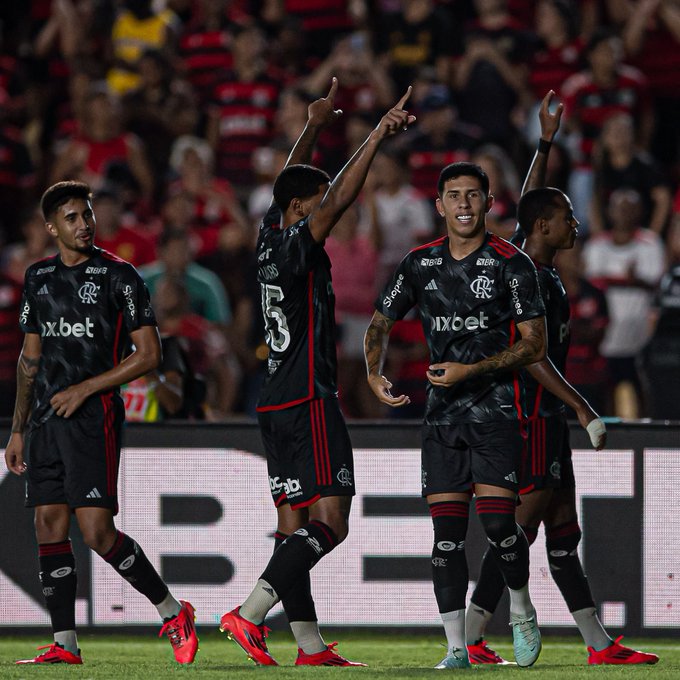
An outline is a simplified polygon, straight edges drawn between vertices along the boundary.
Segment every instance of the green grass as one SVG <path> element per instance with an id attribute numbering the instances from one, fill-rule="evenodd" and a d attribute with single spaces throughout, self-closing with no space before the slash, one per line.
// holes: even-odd
<path id="1" fill-rule="evenodd" d="M 282 666 L 277 668 L 257 667 L 247 660 L 241 649 L 221 635 L 205 630 L 201 632 L 200 650 L 194 665 L 182 668 L 173 662 L 168 642 L 150 636 L 84 635 L 80 638 L 85 664 L 81 666 L 15 666 L 16 658 L 30 658 L 38 645 L 45 644 L 46 639 L 0 636 L 0 678 L 17 680 L 25 678 L 95 680 L 150 680 L 158 678 L 232 679 L 265 677 L 278 680 L 323 679 L 347 674 L 355 678 L 383 678 L 387 679 L 439 677 L 439 672 L 431 669 L 444 655 L 443 636 L 406 635 L 402 633 L 392 635 L 372 631 L 364 633 L 336 631 L 338 635 L 326 635 L 329 641 L 340 639 L 339 652 L 346 656 L 369 664 L 369 668 L 293 668 L 296 650 L 290 635 L 278 632 L 271 635 L 269 649 Z M 587 666 L 585 650 L 579 639 L 544 637 L 543 653 L 536 665 L 529 669 L 487 666 L 467 671 L 447 671 L 467 676 L 502 680 L 528 677 L 542 680 L 619 679 L 651 678 L 668 680 L 680 678 L 680 643 L 676 640 L 625 640 L 629 645 L 658 653 L 662 660 L 655 666 Z M 513 658 L 509 639 L 490 639 L 491 645 L 506 658 Z"/>

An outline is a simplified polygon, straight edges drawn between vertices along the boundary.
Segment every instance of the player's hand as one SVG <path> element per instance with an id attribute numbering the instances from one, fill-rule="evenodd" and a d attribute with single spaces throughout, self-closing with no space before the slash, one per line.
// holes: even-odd
<path id="1" fill-rule="evenodd" d="M 550 112 L 550 106 L 555 93 L 552 89 L 543 98 L 539 112 L 539 118 L 541 130 L 541 139 L 552 142 L 555 135 L 559 129 L 561 117 L 564 107 L 563 103 L 559 103 L 556 107 L 554 112 Z"/>
<path id="2" fill-rule="evenodd" d="M 58 416 L 68 418 L 75 413 L 90 395 L 90 393 L 82 382 L 71 386 L 64 390 L 54 395 L 50 401 L 50 404 Z"/>
<path id="3" fill-rule="evenodd" d="M 412 86 L 409 86 L 405 93 L 392 109 L 385 114 L 378 125 L 376 130 L 380 139 L 393 135 L 402 130 L 406 130 L 417 118 L 413 115 L 407 112 L 404 107 L 412 92 Z"/>
<path id="4" fill-rule="evenodd" d="M 592 445 L 597 451 L 601 450 L 606 446 L 607 436 L 606 428 L 604 423 L 590 407 L 586 406 L 576 411 L 576 415 L 581 425 L 588 433 Z"/>
<path id="5" fill-rule="evenodd" d="M 410 397 L 403 394 L 397 397 L 392 396 L 390 390 L 392 387 L 392 383 L 382 375 L 372 374 L 368 376 L 368 383 L 374 393 L 381 402 L 386 404 L 393 408 L 397 408 L 406 405 L 410 403 Z"/>
<path id="6" fill-rule="evenodd" d="M 443 387 L 449 387 L 466 379 L 469 374 L 469 366 L 467 365 L 455 362 L 444 362 L 430 365 L 426 374 L 427 378 L 432 385 Z"/>
<path id="7" fill-rule="evenodd" d="M 324 128 L 333 124 L 344 112 L 340 109 L 334 109 L 334 101 L 338 87 L 338 79 L 333 76 L 331 87 L 326 97 L 320 98 L 311 103 L 308 107 L 308 122 L 311 126 L 315 126 Z"/>
<path id="8" fill-rule="evenodd" d="M 8 470 L 17 475 L 21 475 L 26 471 L 27 467 L 24 461 L 23 452 L 24 448 L 23 435 L 20 433 L 12 433 L 9 441 L 5 450 L 5 461 Z"/>

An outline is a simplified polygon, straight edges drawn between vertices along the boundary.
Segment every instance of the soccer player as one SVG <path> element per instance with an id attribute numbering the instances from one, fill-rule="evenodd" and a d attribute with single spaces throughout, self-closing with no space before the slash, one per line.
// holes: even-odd
<path id="1" fill-rule="evenodd" d="M 40 655 L 17 663 L 37 664 L 52 663 L 82 664 L 75 627 L 76 567 L 69 537 L 70 518 L 74 512 L 85 542 L 157 608 L 178 663 L 192 663 L 198 647 L 192 604 L 175 599 L 138 544 L 115 527 L 113 518 L 118 513 L 117 482 L 124 408 L 117 388 L 157 368 L 162 351 L 148 292 L 132 265 L 94 246 L 95 222 L 90 189 L 85 183 L 71 181 L 54 184 L 42 195 L 41 206 L 47 229 L 56 242 L 58 253 L 27 268 L 20 312 L 20 325 L 25 334 L 17 371 L 17 391 L 11 436 L 5 451 L 6 467 L 15 474 L 26 474 L 26 505 L 34 508 L 42 587 L 54 634 L 54 642 Z M 135 347 L 126 354 L 131 342 Z"/>
<path id="2" fill-rule="evenodd" d="M 519 204 L 517 232 L 524 241 L 524 250 L 537 266 L 542 298 L 545 302 L 548 337 L 548 358 L 526 370 L 531 374 L 526 376 L 528 450 L 520 479 L 521 504 L 516 508 L 516 517 L 530 544 L 535 541 L 540 523 L 544 523 L 551 574 L 571 612 L 588 649 L 588 664 L 652 664 L 658 661 L 657 655 L 632 650 L 611 639 L 599 620 L 591 592 L 578 555 L 578 546 L 581 536 L 576 509 L 574 472 L 564 403 L 571 406 L 588 432 L 594 447 L 599 450 L 606 444 L 606 432 L 602 422 L 584 399 L 563 378 L 569 344 L 569 301 L 553 261 L 559 250 L 573 248 L 578 226 L 569 197 L 555 188 L 543 186 L 551 142 L 559 127 L 562 110 L 561 103 L 552 114 L 548 108 L 554 94 L 551 90 L 544 99 L 539 114 L 542 136 L 524 185 L 524 192 Z M 477 585 L 468 608 L 466 619 L 468 651 L 471 662 L 479 664 L 499 664 L 505 661 L 490 648 L 484 639 L 484 631 L 495 610 L 504 588 L 503 578 L 489 549 L 484 556 Z"/>
<path id="3" fill-rule="evenodd" d="M 376 303 L 376 309 L 364 341 L 369 384 L 380 401 L 395 408 L 409 402 L 407 395 L 392 396 L 390 381 L 382 375 L 390 330 L 416 304 L 431 355 L 428 377 L 426 413 L 422 432 L 422 492 L 427 500 L 434 527 L 432 566 L 434 588 L 447 639 L 447 655 L 435 668 L 465 668 L 470 666 L 465 641 L 465 599 L 468 583 L 465 543 L 471 496 L 476 495 L 476 507 L 491 549 L 509 589 L 515 657 L 519 666 L 532 666 L 541 651 L 541 638 L 528 590 L 530 545 L 514 518 L 523 445 L 521 426 L 523 392 L 517 369 L 542 359 L 546 350 L 544 308 L 539 295 L 536 269 L 527 256 L 510 243 L 486 231 L 486 215 L 493 205 L 486 173 L 476 164 L 461 162 L 447 165 L 440 173 L 436 209 L 446 219 L 447 236 L 408 252 Z"/>
<path id="4" fill-rule="evenodd" d="M 310 586 L 310 569 L 347 537 L 351 499 L 354 494 L 352 446 L 337 398 L 334 302 L 329 259 L 323 246 L 334 225 L 360 192 L 372 161 L 383 139 L 405 128 L 416 119 L 403 109 L 411 88 L 383 118 L 332 182 L 326 172 L 308 165 L 319 133 L 342 113 L 333 109 L 338 80 L 334 78 L 328 95 L 308 105 L 308 121 L 273 189 L 274 200 L 262 223 L 257 246 L 258 271 L 269 354 L 266 377 L 259 397 L 258 416 L 267 457 L 269 480 L 278 520 L 275 552 L 245 603 L 222 616 L 220 625 L 258 665 L 277 665 L 266 647 L 265 615 L 281 599 L 299 647 L 296 665 L 363 666 L 345 659 L 320 637 Z"/>

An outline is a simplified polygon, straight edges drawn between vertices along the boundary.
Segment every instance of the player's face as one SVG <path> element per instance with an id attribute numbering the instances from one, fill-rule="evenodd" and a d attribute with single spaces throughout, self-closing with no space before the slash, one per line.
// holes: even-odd
<path id="1" fill-rule="evenodd" d="M 546 235 L 546 239 L 549 245 L 558 250 L 569 249 L 573 247 L 578 232 L 577 228 L 579 223 L 574 215 L 572 205 L 570 200 L 565 194 L 558 199 L 559 208 L 555 209 L 551 218 L 547 222 L 548 230 Z"/>
<path id="2" fill-rule="evenodd" d="M 485 230 L 485 217 L 493 203 L 493 196 L 484 194 L 479 178 L 472 176 L 460 176 L 446 181 L 441 197 L 437 198 L 436 205 L 438 211 L 445 219 L 449 234 L 464 238 L 476 237 Z"/>
<path id="3" fill-rule="evenodd" d="M 47 224 L 48 231 L 56 238 L 59 249 L 63 255 L 67 252 L 85 254 L 89 253 L 94 244 L 95 226 L 95 219 L 91 202 L 83 199 L 71 199 L 59 207 L 52 218 Z"/>

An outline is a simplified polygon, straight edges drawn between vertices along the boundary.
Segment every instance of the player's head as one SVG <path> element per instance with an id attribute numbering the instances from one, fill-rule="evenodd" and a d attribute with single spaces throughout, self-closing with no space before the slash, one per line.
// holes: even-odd
<path id="1" fill-rule="evenodd" d="M 95 221 L 92 205 L 92 195 L 90 187 L 84 183 L 76 181 L 66 181 L 55 184 L 45 191 L 41 199 L 41 209 L 43 213 L 47 230 L 56 239 L 58 247 L 63 257 L 67 251 L 84 254 L 89 252 L 94 245 Z"/>
<path id="2" fill-rule="evenodd" d="M 288 166 L 276 178 L 273 189 L 274 200 L 284 214 L 291 208 L 298 218 L 306 217 L 320 202 L 331 180 L 327 173 L 310 165 L 298 164 Z"/>
<path id="3" fill-rule="evenodd" d="M 457 178 L 463 176 L 477 178 L 481 189 L 485 196 L 489 196 L 489 180 L 487 175 L 483 169 L 478 165 L 470 162 L 457 162 L 450 164 L 443 168 L 438 179 L 437 190 L 439 196 L 442 197 L 445 185 L 448 180 Z"/>
<path id="4" fill-rule="evenodd" d="M 460 162 L 448 165 L 441 171 L 438 183 L 438 197 L 436 201 L 436 208 L 440 215 L 445 218 L 448 232 L 462 238 L 477 238 L 485 229 L 485 218 L 493 204 L 493 196 L 489 194 L 489 182 L 488 177 L 482 168 L 475 164 L 466 162 Z"/>
<path id="5" fill-rule="evenodd" d="M 540 187 L 526 192 L 521 198 L 518 205 L 517 215 L 519 226 L 528 239 L 537 237 L 542 239 L 549 246 L 555 249 L 567 249 L 573 247 L 577 232 L 578 222 L 573 213 L 573 209 L 570 199 L 561 191 L 553 187 Z"/>

